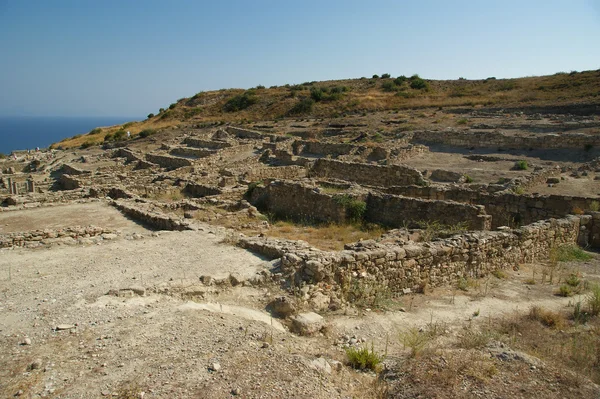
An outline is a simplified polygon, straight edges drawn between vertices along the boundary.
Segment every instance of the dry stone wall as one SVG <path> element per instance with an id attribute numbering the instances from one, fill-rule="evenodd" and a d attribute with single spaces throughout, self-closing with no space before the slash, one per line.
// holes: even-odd
<path id="1" fill-rule="evenodd" d="M 555 195 L 519 195 L 511 192 L 489 193 L 456 187 L 446 189 L 438 186 L 421 187 L 417 186 L 406 186 L 402 187 L 390 187 L 385 191 L 393 194 L 419 198 L 452 201 L 479 205 L 483 205 L 487 213 L 492 216 L 492 227 L 522 225 L 549 218 L 561 218 L 575 212 L 579 213 L 591 209 L 593 204 L 598 199 L 583 197 L 571 197 Z"/>
<path id="2" fill-rule="evenodd" d="M 450 146 L 474 148 L 530 149 L 573 149 L 582 150 L 588 148 L 600 146 L 600 136 L 575 133 L 551 134 L 537 134 L 526 136 L 507 135 L 500 132 L 478 131 L 460 131 L 453 130 L 449 131 L 423 131 L 413 132 L 412 141 L 416 143 L 429 144 L 442 144 Z"/>
<path id="3" fill-rule="evenodd" d="M 404 245 L 380 244 L 370 240 L 356 243 L 339 252 L 320 251 L 314 248 L 290 250 L 282 245 L 280 241 L 257 237 L 243 238 L 240 245 L 257 250 L 269 248 L 272 255 L 282 253 L 281 268 L 287 279 L 295 285 L 306 283 L 330 286 L 333 295 L 343 298 L 354 285 L 373 282 L 388 289 L 393 293 L 402 293 L 404 289 L 418 290 L 427 285 L 434 286 L 448 285 L 466 277 L 480 277 L 495 270 L 517 266 L 522 263 L 546 259 L 553 246 L 577 243 L 580 232 L 580 217 L 571 216 L 566 218 L 542 221 L 513 230 L 471 233 L 454 236 L 448 239 L 422 243 L 409 243 Z"/>
<path id="4" fill-rule="evenodd" d="M 249 201 L 264 212 L 271 212 L 280 217 L 287 218 L 287 217 L 298 220 L 309 220 L 325 222 L 343 223 L 346 219 L 346 212 L 344 207 L 330 195 L 322 193 L 316 188 L 297 183 L 281 181 L 274 181 L 265 187 L 257 186 L 251 191 Z"/>
<path id="5" fill-rule="evenodd" d="M 369 194 L 366 201 L 367 205 L 365 219 L 370 222 L 392 227 L 401 227 L 407 223 L 417 223 L 421 221 L 426 222 L 434 220 L 442 224 L 451 226 L 465 224 L 469 230 L 490 230 L 493 218 L 485 213 L 484 207 L 449 201 L 427 200 L 391 195 Z"/>
<path id="6" fill-rule="evenodd" d="M 159 165 L 164 168 L 175 169 L 192 165 L 192 162 L 188 159 L 166 155 L 154 154 L 146 154 L 146 160 L 151 163 Z"/>
<path id="7" fill-rule="evenodd" d="M 401 165 L 378 165 L 361 163 L 347 162 L 325 159 L 319 159 L 314 164 L 310 171 L 310 177 L 338 179 L 357 183 L 363 185 L 385 187 L 407 185 L 422 185 L 426 183 L 421 172 L 416 169 Z"/>

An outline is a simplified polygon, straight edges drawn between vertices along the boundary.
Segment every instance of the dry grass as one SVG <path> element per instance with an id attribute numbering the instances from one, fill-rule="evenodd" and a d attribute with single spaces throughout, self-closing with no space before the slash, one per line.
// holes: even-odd
<path id="1" fill-rule="evenodd" d="M 280 238 L 295 240 L 303 240 L 318 248 L 325 250 L 342 250 L 345 244 L 355 242 L 361 239 L 372 239 L 379 238 L 386 230 L 381 227 L 370 227 L 366 229 L 360 225 L 354 224 L 332 224 L 308 226 L 299 225 L 284 221 L 277 221 L 266 233 L 267 235 Z"/>

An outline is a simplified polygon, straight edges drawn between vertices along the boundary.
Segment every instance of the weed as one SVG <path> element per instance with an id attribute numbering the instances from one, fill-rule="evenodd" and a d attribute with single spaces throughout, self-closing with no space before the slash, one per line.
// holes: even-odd
<path id="1" fill-rule="evenodd" d="M 595 201 L 591 201 L 589 208 L 590 211 L 596 212 L 600 211 L 600 202 L 593 200 Z"/>
<path id="2" fill-rule="evenodd" d="M 573 289 L 572 286 L 565 284 L 564 284 L 560 286 L 557 295 L 565 297 L 569 297 L 574 295 Z"/>
<path id="3" fill-rule="evenodd" d="M 480 349 L 486 346 L 492 338 L 492 334 L 487 331 L 480 331 L 470 328 L 458 337 L 457 345 L 461 348 L 468 349 Z"/>
<path id="4" fill-rule="evenodd" d="M 519 170 L 526 170 L 528 169 L 528 165 L 527 161 L 523 160 L 520 160 L 516 162 L 514 166 L 514 169 Z"/>
<path id="5" fill-rule="evenodd" d="M 462 119 L 458 119 L 456 123 L 459 125 L 465 125 L 470 121 L 466 118 L 460 118 Z"/>
<path id="6" fill-rule="evenodd" d="M 420 331 L 416 328 L 410 328 L 400 334 L 400 339 L 403 344 L 405 349 L 408 348 L 411 350 L 410 357 L 415 357 L 419 356 L 430 343 L 433 338 L 431 334 L 427 334 Z"/>
<path id="7" fill-rule="evenodd" d="M 468 175 L 464 175 L 465 179 L 465 182 L 468 183 L 473 183 L 474 181 L 472 177 Z"/>
<path id="8" fill-rule="evenodd" d="M 384 357 L 376 352 L 373 345 L 372 343 L 370 350 L 368 347 L 358 348 L 351 347 L 346 349 L 346 355 L 347 355 L 349 364 L 354 368 L 360 370 L 371 370 L 376 372 L 379 371 L 380 365 L 384 358 Z"/>
<path id="9" fill-rule="evenodd" d="M 590 293 L 586 296 L 586 302 L 590 315 L 596 316 L 600 314 L 600 285 L 592 285 Z"/>
<path id="10" fill-rule="evenodd" d="M 570 286 L 573 287 L 577 287 L 582 282 L 577 274 L 578 273 L 570 273 L 568 277 L 565 279 L 565 283 Z"/>
<path id="11" fill-rule="evenodd" d="M 529 319 L 537 321 L 547 327 L 560 328 L 564 327 L 566 322 L 565 318 L 562 313 L 546 310 L 539 306 L 532 306 L 529 313 Z"/>
<path id="12" fill-rule="evenodd" d="M 462 291 L 468 291 L 468 281 L 466 278 L 462 277 L 458 280 L 457 284 L 457 288 Z"/>
<path id="13" fill-rule="evenodd" d="M 513 193 L 519 195 L 525 194 L 524 193 L 525 191 L 523 187 L 521 186 L 516 186 L 512 188 Z"/>
<path id="14" fill-rule="evenodd" d="M 156 130 L 152 129 L 143 129 L 139 134 L 139 135 L 141 138 L 145 138 L 155 134 L 156 132 Z"/>
<path id="15" fill-rule="evenodd" d="M 558 254 L 557 252 L 557 257 L 558 261 L 562 262 L 577 261 L 587 261 L 593 259 L 593 255 L 589 254 L 579 247 L 575 245 L 564 245 L 557 248 Z"/>
<path id="16" fill-rule="evenodd" d="M 497 269 L 493 271 L 492 270 L 492 275 L 499 279 L 505 279 L 507 278 L 507 274 L 502 270 L 501 269 Z"/>

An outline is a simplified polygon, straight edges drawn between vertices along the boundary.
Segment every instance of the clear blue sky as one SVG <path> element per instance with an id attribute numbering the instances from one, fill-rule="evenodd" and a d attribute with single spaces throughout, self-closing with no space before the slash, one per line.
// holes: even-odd
<path id="1" fill-rule="evenodd" d="M 600 69 L 600 0 L 489 0 L 455 1 L 437 0 L 403 1 L 398 0 L 342 1 L 228 0 L 223 1 L 43 0 L 0 0 L 0 115 L 121 116 L 143 116 L 180 98 L 190 96 L 200 91 L 234 87 L 248 88 L 260 84 L 268 86 L 309 81 L 359 77 L 385 73 L 396 75 L 419 73 L 422 77 L 440 79 L 503 77 L 551 74 L 560 71 Z"/>

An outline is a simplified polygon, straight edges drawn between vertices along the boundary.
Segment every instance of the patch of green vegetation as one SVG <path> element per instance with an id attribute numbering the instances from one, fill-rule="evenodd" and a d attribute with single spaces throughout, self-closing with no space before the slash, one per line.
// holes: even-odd
<path id="1" fill-rule="evenodd" d="M 366 202 L 352 197 L 346 194 L 336 195 L 332 198 L 340 205 L 343 206 L 346 212 L 347 217 L 353 222 L 357 222 L 361 221 L 366 211 L 367 207 Z"/>
<path id="2" fill-rule="evenodd" d="M 156 130 L 152 129 L 143 129 L 139 134 L 139 135 L 141 138 L 145 138 L 150 136 L 156 134 Z"/>
<path id="3" fill-rule="evenodd" d="M 388 73 L 385 73 L 381 75 L 381 78 L 384 79 L 388 79 L 392 76 Z"/>
<path id="4" fill-rule="evenodd" d="M 314 106 L 315 102 L 312 98 L 302 97 L 288 112 L 289 115 L 303 115 L 311 113 Z"/>
<path id="5" fill-rule="evenodd" d="M 523 160 L 520 160 L 515 163 L 514 168 L 518 170 L 526 170 L 528 169 L 528 165 L 527 161 Z"/>
<path id="6" fill-rule="evenodd" d="M 95 145 L 96 144 L 92 141 L 87 141 L 83 143 L 80 147 L 82 149 L 86 149 Z"/>
<path id="7" fill-rule="evenodd" d="M 233 97 L 227 101 L 223 108 L 224 112 L 235 112 L 246 109 L 253 105 L 257 102 L 257 98 L 253 92 L 249 90 L 242 94 Z"/>
<path id="8" fill-rule="evenodd" d="M 474 181 L 472 177 L 468 175 L 464 175 L 465 179 L 465 182 L 468 183 L 473 183 Z"/>
<path id="9" fill-rule="evenodd" d="M 154 117 L 155 115 L 153 113 L 149 113 L 147 116 L 148 119 L 150 119 Z"/>
<path id="10" fill-rule="evenodd" d="M 557 260 L 562 262 L 577 261 L 587 261 L 593 259 L 593 255 L 586 252 L 581 248 L 575 245 L 565 245 L 557 248 Z"/>
<path id="11" fill-rule="evenodd" d="M 459 125 L 465 125 L 470 121 L 466 118 L 460 118 L 462 119 L 458 119 L 456 123 Z"/>
<path id="12" fill-rule="evenodd" d="M 416 74 L 410 77 L 410 87 L 413 89 L 421 90 L 425 90 L 425 91 L 429 89 L 429 84 L 423 79 L 419 77 L 420 76 Z"/>
<path id="13" fill-rule="evenodd" d="M 100 128 L 94 128 L 96 129 L 92 129 L 89 133 L 90 135 L 94 135 L 98 134 L 102 132 L 102 129 Z"/>
<path id="14" fill-rule="evenodd" d="M 346 349 L 346 353 L 348 360 L 349 364 L 354 368 L 360 370 L 367 370 L 378 371 L 381 363 L 384 359 L 384 356 L 377 353 L 374 348 L 372 343 L 370 350 L 368 347 L 358 348 L 351 347 Z"/>

